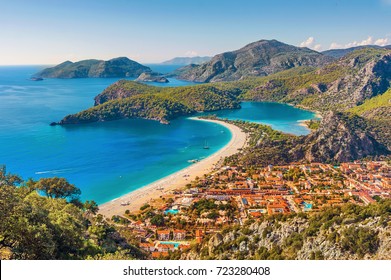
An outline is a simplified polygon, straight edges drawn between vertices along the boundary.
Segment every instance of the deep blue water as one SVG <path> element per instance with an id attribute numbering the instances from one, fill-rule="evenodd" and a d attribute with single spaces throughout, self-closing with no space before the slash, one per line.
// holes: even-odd
<path id="1" fill-rule="evenodd" d="M 100 203 L 105 202 L 166 176 L 191 164 L 187 160 L 203 158 L 215 152 L 229 142 L 231 135 L 227 129 L 219 125 L 182 118 L 172 121 L 170 125 L 162 125 L 157 122 L 144 120 L 128 120 L 72 126 L 49 126 L 49 122 L 61 120 L 65 115 L 83 110 L 93 105 L 93 97 L 118 79 L 51 79 L 35 82 L 27 79 L 39 70 L 38 66 L 0 67 L 0 164 L 6 164 L 8 172 L 20 174 L 23 178 L 36 178 L 56 176 L 66 178 L 82 190 L 82 199 L 92 199 Z M 270 107 L 269 113 L 279 115 L 284 111 L 284 123 L 290 116 L 283 105 L 274 103 L 257 108 L 258 104 L 244 102 L 243 109 L 224 112 L 222 116 L 241 118 L 246 119 L 259 116 L 258 110 L 265 110 Z M 313 114 L 290 107 L 293 123 Z M 288 132 L 295 132 L 296 125 L 282 125 L 281 128 Z M 187 82 L 171 80 L 171 86 L 187 85 Z M 203 149 L 204 141 L 208 140 L 209 150 Z M 273 120 L 278 125 L 278 117 Z"/>

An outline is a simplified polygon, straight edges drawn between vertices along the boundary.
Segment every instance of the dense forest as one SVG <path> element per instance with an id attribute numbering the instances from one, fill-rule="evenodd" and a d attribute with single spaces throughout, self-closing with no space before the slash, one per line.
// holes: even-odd
<path id="1" fill-rule="evenodd" d="M 136 247 L 134 237 L 129 233 L 120 228 L 116 228 L 106 222 L 103 216 L 98 214 L 98 205 L 93 201 L 79 201 L 80 190 L 62 178 L 43 178 L 37 181 L 30 179 L 24 182 L 19 176 L 0 172 L 0 259 L 42 259 L 46 260 L 59 259 L 145 259 L 145 254 Z"/>

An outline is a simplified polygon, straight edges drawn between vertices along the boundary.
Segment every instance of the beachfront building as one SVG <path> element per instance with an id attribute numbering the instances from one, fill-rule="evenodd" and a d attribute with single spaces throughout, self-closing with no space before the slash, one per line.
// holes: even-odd
<path id="1" fill-rule="evenodd" d="M 173 244 L 167 244 L 159 243 L 157 246 L 158 253 L 159 252 L 169 252 L 169 251 L 173 252 L 175 249 L 175 245 Z"/>
<path id="2" fill-rule="evenodd" d="M 163 252 L 155 251 L 157 252 L 152 252 L 152 258 L 157 259 L 163 257 L 167 257 L 169 255 L 168 252 Z"/>
<path id="3" fill-rule="evenodd" d="M 196 237 L 196 241 L 197 243 L 201 243 L 203 239 L 204 234 L 203 230 L 199 229 L 197 229 L 195 233 Z"/>
<path id="4" fill-rule="evenodd" d="M 165 201 L 172 197 L 173 202 L 168 205 L 153 205 L 156 214 L 165 214 L 165 224 L 174 228 L 161 228 L 157 230 L 155 226 L 150 224 L 148 217 L 144 217 L 132 222 L 130 226 L 141 240 L 153 240 L 155 249 L 147 243 L 140 246 L 146 251 L 154 253 L 153 258 L 162 257 L 172 250 L 171 246 L 160 246 L 161 254 L 157 254 L 158 246 L 161 242 L 175 244 L 175 249 L 185 249 L 183 240 L 195 233 L 195 242 L 201 243 L 204 237 L 213 232 L 220 230 L 223 226 L 238 223 L 243 223 L 248 219 L 257 219 L 269 215 L 288 214 L 294 212 L 319 212 L 328 207 L 334 207 L 348 202 L 360 205 L 376 203 L 376 199 L 381 198 L 391 197 L 391 166 L 386 162 L 358 162 L 352 163 L 347 163 L 337 166 L 316 163 L 312 164 L 294 163 L 283 166 L 274 166 L 270 170 L 266 168 L 258 168 L 245 173 L 245 167 L 222 168 L 219 172 L 199 180 L 197 184 L 197 190 L 193 187 L 189 193 L 168 194 Z M 211 200 L 205 205 L 213 205 L 213 209 L 205 208 L 196 215 L 194 204 L 205 200 Z M 179 230 L 173 225 L 178 225 L 178 221 L 184 222 Z M 155 232 L 156 239 L 152 236 L 151 232 Z M 172 215 L 167 215 L 166 211 Z"/>
<path id="5" fill-rule="evenodd" d="M 166 241 L 170 240 L 170 230 L 158 230 L 157 233 L 157 239 L 162 241 Z"/>
<path id="6" fill-rule="evenodd" d="M 150 252 L 154 252 L 155 250 L 155 245 L 152 243 L 140 243 L 140 248 L 148 252 L 148 251 Z"/>
<path id="7" fill-rule="evenodd" d="M 184 240 L 186 237 L 186 231 L 184 230 L 173 230 L 173 239 L 176 240 Z"/>

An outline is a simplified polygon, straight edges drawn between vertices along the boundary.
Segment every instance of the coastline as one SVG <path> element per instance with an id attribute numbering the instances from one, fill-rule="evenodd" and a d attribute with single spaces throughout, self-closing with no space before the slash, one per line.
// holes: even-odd
<path id="1" fill-rule="evenodd" d="M 310 120 L 298 120 L 297 122 L 299 126 L 300 126 L 304 127 L 309 130 L 310 133 L 312 131 L 308 126 L 306 122 Z"/>
<path id="2" fill-rule="evenodd" d="M 103 204 L 99 205 L 99 213 L 110 219 L 113 215 L 123 215 L 126 210 L 134 211 L 137 210 L 151 199 L 157 199 L 162 195 L 174 189 L 182 188 L 197 177 L 201 177 L 205 174 L 211 172 L 218 161 L 236 153 L 242 148 L 244 147 L 247 141 L 247 136 L 240 128 L 232 124 L 217 120 L 201 119 L 194 117 L 190 117 L 191 120 L 213 122 L 224 126 L 231 132 L 232 136 L 231 140 L 226 145 L 216 152 L 208 157 L 202 160 L 172 174 L 147 185 L 117 198 Z M 129 203 L 130 204 L 124 206 L 120 204 Z"/>

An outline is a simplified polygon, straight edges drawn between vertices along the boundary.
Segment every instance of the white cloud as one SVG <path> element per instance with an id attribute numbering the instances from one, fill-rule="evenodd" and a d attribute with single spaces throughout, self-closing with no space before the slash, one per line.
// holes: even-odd
<path id="1" fill-rule="evenodd" d="M 321 50 L 321 45 L 320 44 L 316 44 L 313 48 L 314 50 L 319 51 Z"/>
<path id="2" fill-rule="evenodd" d="M 375 45 L 384 46 L 388 44 L 389 42 L 388 38 L 379 38 L 381 39 L 377 39 L 374 43 Z"/>
<path id="3" fill-rule="evenodd" d="M 300 47 L 309 47 L 314 43 L 314 39 L 313 37 L 309 37 L 308 39 L 303 42 L 300 43 Z"/>
<path id="4" fill-rule="evenodd" d="M 186 56 L 193 57 L 198 55 L 198 53 L 196 51 L 192 50 L 191 51 L 187 51 L 185 54 Z"/>
<path id="5" fill-rule="evenodd" d="M 373 39 L 370 35 L 367 39 L 360 42 L 359 45 L 368 45 L 373 44 Z"/>
<path id="6" fill-rule="evenodd" d="M 371 45 L 375 45 L 384 46 L 388 44 L 389 40 L 387 37 L 383 38 L 379 38 L 375 40 L 372 36 L 368 36 L 368 38 L 358 42 L 359 41 L 348 42 L 350 43 L 344 44 L 340 44 L 335 42 L 331 43 L 330 48 L 330 49 L 347 48 L 355 47 L 360 46 Z"/>
<path id="7" fill-rule="evenodd" d="M 316 44 L 316 41 L 313 36 L 309 37 L 304 41 L 300 43 L 300 47 L 305 47 L 316 50 L 316 51 L 320 51 L 322 47 L 320 44 Z"/>

